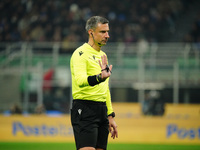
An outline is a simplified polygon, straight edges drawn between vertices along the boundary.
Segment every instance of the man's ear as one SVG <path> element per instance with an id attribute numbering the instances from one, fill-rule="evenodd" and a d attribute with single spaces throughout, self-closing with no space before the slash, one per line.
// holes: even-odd
<path id="1" fill-rule="evenodd" d="M 88 34 L 92 36 L 93 36 L 93 30 L 91 28 L 89 31 L 88 29 Z"/>

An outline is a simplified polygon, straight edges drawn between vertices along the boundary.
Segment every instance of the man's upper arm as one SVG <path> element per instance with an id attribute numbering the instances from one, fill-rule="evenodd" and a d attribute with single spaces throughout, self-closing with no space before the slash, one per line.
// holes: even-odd
<path id="1" fill-rule="evenodd" d="M 89 85 L 87 79 L 88 78 L 87 73 L 87 61 L 84 57 L 84 54 L 81 54 L 81 52 L 77 52 L 79 53 L 74 53 L 73 59 L 71 60 L 72 62 L 72 66 L 74 74 L 74 77 L 77 83 L 80 87 L 87 86 Z"/>

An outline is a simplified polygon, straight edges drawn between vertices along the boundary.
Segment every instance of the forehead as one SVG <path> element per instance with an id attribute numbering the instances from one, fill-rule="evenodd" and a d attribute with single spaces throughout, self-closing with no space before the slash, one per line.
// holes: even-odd
<path id="1" fill-rule="evenodd" d="M 109 31 L 109 27 L 108 23 L 104 24 L 100 23 L 98 23 L 96 29 L 94 30 L 96 30 L 100 31 L 98 30 L 103 31 Z"/>

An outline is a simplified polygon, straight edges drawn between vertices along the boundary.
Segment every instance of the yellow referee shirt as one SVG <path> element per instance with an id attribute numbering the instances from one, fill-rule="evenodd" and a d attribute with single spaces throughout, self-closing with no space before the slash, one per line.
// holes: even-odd
<path id="1" fill-rule="evenodd" d="M 111 104 L 111 100 L 109 88 L 109 78 L 108 78 L 103 82 L 94 86 L 90 86 L 88 82 L 88 76 L 93 76 L 98 74 L 101 73 L 101 68 L 99 64 L 98 60 L 101 60 L 101 55 L 106 55 L 101 49 L 99 52 L 91 47 L 88 43 L 83 44 L 83 45 L 76 49 L 72 55 L 70 62 L 71 73 L 72 81 L 72 93 L 73 99 L 91 100 L 93 101 L 102 102 L 106 102 L 106 103 L 108 110 L 107 114 L 111 114 L 113 111 L 112 105 Z"/>

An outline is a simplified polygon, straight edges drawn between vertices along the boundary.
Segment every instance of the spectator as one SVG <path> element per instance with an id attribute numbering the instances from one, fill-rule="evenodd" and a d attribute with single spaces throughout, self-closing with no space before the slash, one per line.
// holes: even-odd
<path id="1" fill-rule="evenodd" d="M 185 8 L 187 8 L 190 2 L 178 0 L 174 1 L 154 0 L 128 0 L 124 1 L 116 0 L 111 0 L 105 3 L 99 0 L 93 1 L 86 0 L 77 2 L 76 0 L 65 1 L 59 0 L 55 1 L 51 0 L 50 1 L 42 0 L 22 0 L 24 1 L 17 0 L 13 1 L 9 0 L 2 0 L 0 3 L 0 41 L 8 41 L 6 42 L 15 41 L 56 41 L 81 42 L 86 41 L 87 38 L 83 32 L 82 27 L 86 20 L 93 15 L 101 15 L 108 18 L 110 21 L 110 25 L 112 29 L 110 32 L 111 37 L 109 41 L 122 42 L 138 42 L 138 35 L 142 35 L 149 42 L 159 42 L 164 40 L 162 31 L 166 31 L 166 33 L 175 31 L 174 26 L 176 19 L 183 13 Z M 137 31 L 131 26 L 138 26 Z M 112 7 L 114 3 L 116 7 Z"/>
<path id="2" fill-rule="evenodd" d="M 164 108 L 164 104 L 163 100 L 160 99 L 160 94 L 159 92 L 155 90 L 152 90 L 146 93 L 145 94 L 145 98 L 143 102 L 142 103 L 142 113 L 145 115 L 154 115 L 161 116 L 163 115 L 165 110 Z"/>
<path id="3" fill-rule="evenodd" d="M 22 110 L 19 106 L 18 104 L 15 104 L 11 106 L 10 111 L 11 114 L 22 114 Z"/>
<path id="4" fill-rule="evenodd" d="M 45 107 L 44 105 L 40 105 L 36 106 L 35 110 L 35 114 L 44 114 L 46 112 Z"/>

